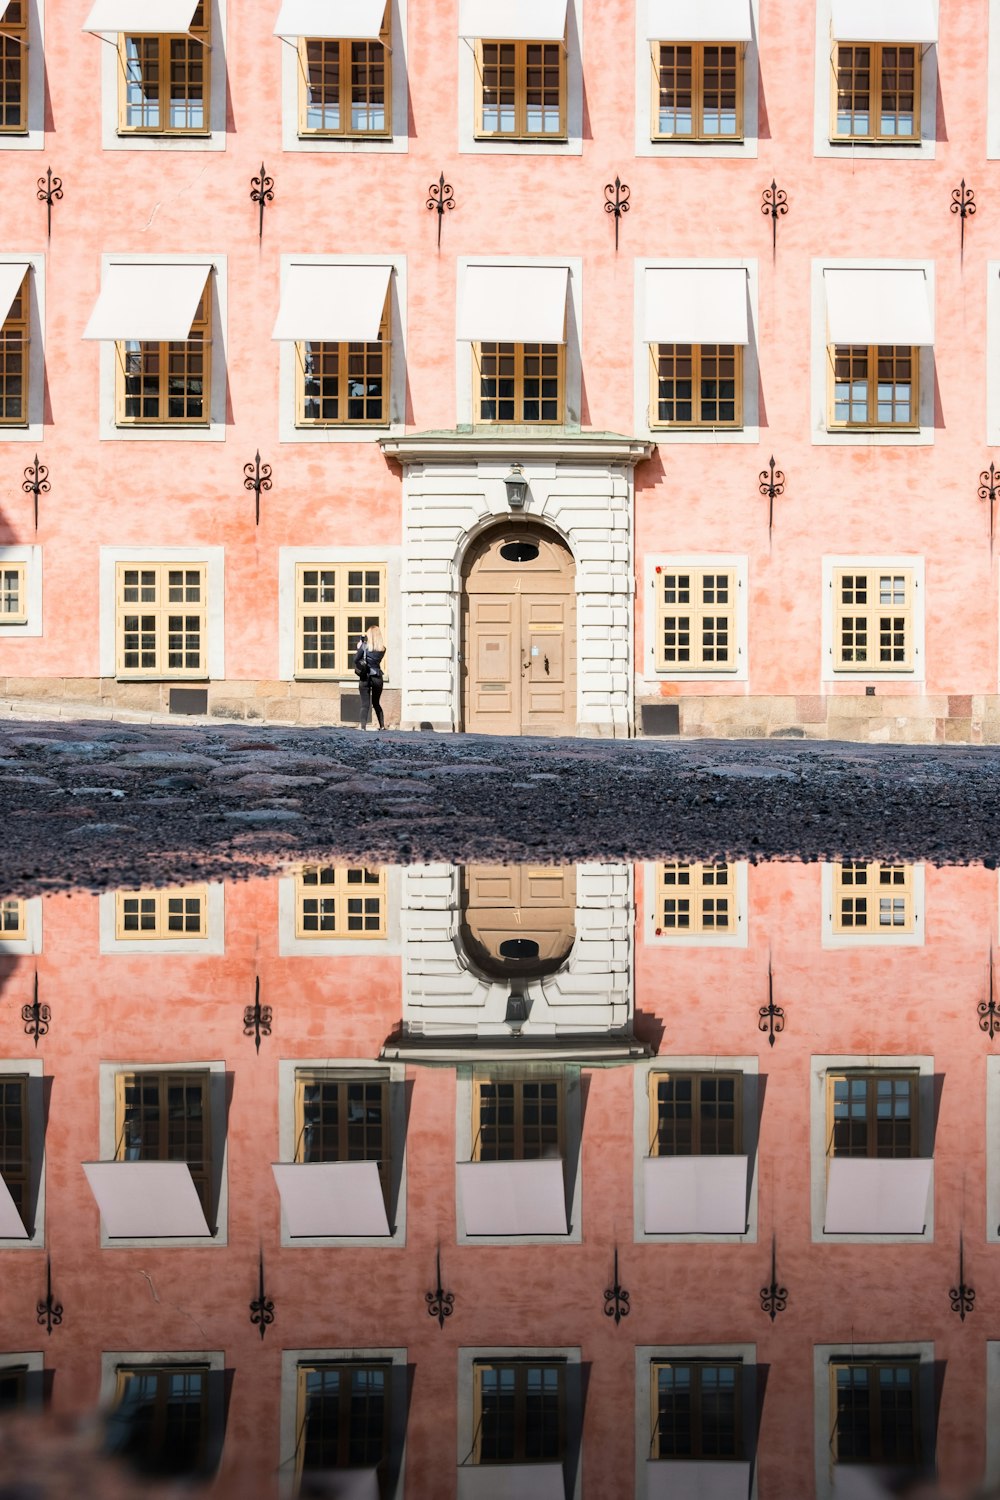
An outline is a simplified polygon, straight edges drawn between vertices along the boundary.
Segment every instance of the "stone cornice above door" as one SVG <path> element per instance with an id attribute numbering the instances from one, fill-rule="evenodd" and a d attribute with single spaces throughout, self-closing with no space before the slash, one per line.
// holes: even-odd
<path id="1" fill-rule="evenodd" d="M 615 433 L 582 432 L 544 436 L 522 429 L 518 432 L 509 431 L 487 432 L 480 430 L 444 430 L 385 437 L 379 440 L 384 455 L 406 464 L 433 462 L 467 463 L 481 460 L 560 461 L 635 465 L 651 457 L 656 445 L 648 441 Z"/>

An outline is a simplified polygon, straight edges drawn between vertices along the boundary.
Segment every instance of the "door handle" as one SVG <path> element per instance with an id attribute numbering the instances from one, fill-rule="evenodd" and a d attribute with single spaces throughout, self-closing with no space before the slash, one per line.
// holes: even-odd
<path id="1" fill-rule="evenodd" d="M 530 658 L 523 658 L 521 667 L 522 675 L 526 672 L 530 670 L 531 662 Z"/>

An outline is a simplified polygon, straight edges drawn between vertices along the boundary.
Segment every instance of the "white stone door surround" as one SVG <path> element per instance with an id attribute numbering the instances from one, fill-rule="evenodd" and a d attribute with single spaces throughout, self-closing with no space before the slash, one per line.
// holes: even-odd
<path id="1" fill-rule="evenodd" d="M 461 684 L 460 669 L 463 561 L 470 544 L 496 521 L 519 515 L 545 523 L 570 546 L 576 566 L 577 626 L 577 733 L 594 737 L 628 737 L 633 726 L 634 466 L 652 453 L 652 444 L 618 435 L 585 433 L 554 437 L 448 433 L 383 438 L 382 451 L 403 467 L 402 668 L 402 728 L 447 731 L 461 728 Z M 515 462 L 522 466 L 528 487 L 524 510 L 511 512 L 503 479 Z"/>

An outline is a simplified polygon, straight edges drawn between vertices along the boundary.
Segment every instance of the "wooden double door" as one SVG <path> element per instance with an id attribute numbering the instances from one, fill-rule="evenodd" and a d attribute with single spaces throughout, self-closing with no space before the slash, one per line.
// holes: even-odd
<path id="1" fill-rule="evenodd" d="M 463 721 L 466 731 L 510 735 L 556 735 L 574 733 L 577 721 L 575 568 L 568 546 L 541 527 L 513 523 L 494 530 L 471 549 L 464 572 L 462 661 Z"/>

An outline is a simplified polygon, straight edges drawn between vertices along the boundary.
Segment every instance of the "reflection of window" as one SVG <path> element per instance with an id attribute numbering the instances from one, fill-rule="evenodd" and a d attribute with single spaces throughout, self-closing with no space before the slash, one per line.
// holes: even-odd
<path id="1" fill-rule="evenodd" d="M 372 870 L 362 867 L 305 865 L 296 873 L 296 938 L 339 938 L 378 939 L 386 936 L 386 876 L 384 870 Z"/>
<path id="2" fill-rule="evenodd" d="M 828 1152 L 833 1157 L 872 1158 L 910 1158 L 918 1155 L 917 1117 L 918 1079 L 916 1074 L 879 1072 L 828 1074 Z"/>
<path id="3" fill-rule="evenodd" d="M 913 670 L 914 647 L 913 570 L 851 569 L 836 568 L 833 579 L 834 609 L 833 642 L 834 669 L 838 671 L 880 672 Z"/>
<path id="4" fill-rule="evenodd" d="M 307 1475 L 338 1469 L 373 1469 L 385 1463 L 389 1455 L 391 1367 L 389 1363 L 357 1363 L 303 1364 L 298 1365 L 297 1430 L 300 1436 L 297 1452 L 302 1495 L 312 1494 Z"/>
<path id="5" fill-rule="evenodd" d="M 118 940 L 143 939 L 198 938 L 207 936 L 207 886 L 192 887 L 132 893 L 115 892 L 115 935 Z"/>
<path id="6" fill-rule="evenodd" d="M 28 82 L 28 39 L 27 28 L 29 0 L 10 0 L 0 15 L 0 108 L 0 134 L 24 134 L 27 129 Z"/>
<path id="7" fill-rule="evenodd" d="M 651 1384 L 653 1431 L 651 1453 L 653 1459 L 737 1459 L 742 1457 L 743 1448 L 741 1418 L 742 1362 L 675 1361 L 665 1362 L 653 1361 Z"/>
<path id="8" fill-rule="evenodd" d="M 116 570 L 116 675 L 120 677 L 206 677 L 207 586 L 205 565 L 137 564 L 118 563 Z"/>
<path id="9" fill-rule="evenodd" d="M 211 55 L 210 0 L 199 0 L 187 34 L 122 34 L 119 38 L 119 132 L 182 135 L 200 135 L 208 132 L 209 71 Z"/>
<path id="10" fill-rule="evenodd" d="M 25 899 L 12 897 L 0 898 L 0 940 L 23 940 L 27 933 L 27 905 Z"/>
<path id="11" fill-rule="evenodd" d="M 299 136 L 390 136 L 391 58 L 390 13 L 392 7 L 388 5 L 379 39 L 300 38 L 299 45 Z"/>
<path id="12" fill-rule="evenodd" d="M 476 1436 L 472 1460 L 477 1464 L 504 1464 L 558 1462 L 563 1459 L 566 1447 L 565 1362 L 526 1359 L 506 1362 L 478 1361 L 474 1364 L 474 1417 Z"/>
<path id="13" fill-rule="evenodd" d="M 108 1448 L 129 1460 L 144 1473 L 169 1476 L 190 1475 L 205 1471 L 208 1441 L 209 1369 L 207 1365 L 179 1364 L 122 1366 L 117 1369 L 116 1404 L 108 1423 Z"/>
<path id="14" fill-rule="evenodd" d="M 479 424 L 557 424 L 563 421 L 563 389 L 564 345 L 552 343 L 479 342 L 473 346 L 476 370 L 475 419 Z"/>
<path id="15" fill-rule="evenodd" d="M 0 1175 L 29 1234 L 33 1230 L 30 1222 L 29 1125 L 26 1077 L 0 1076 Z"/>
<path id="16" fill-rule="evenodd" d="M 476 60 L 478 91 L 476 135 L 485 138 L 505 137 L 517 139 L 558 139 L 566 137 L 566 117 L 565 46 L 558 42 L 496 41 L 477 41 Z"/>
<path id="17" fill-rule="evenodd" d="M 920 48 L 913 45 L 840 43 L 836 46 L 834 57 L 835 81 L 835 112 L 833 139 L 840 140 L 900 142 L 920 139 Z"/>
<path id="18" fill-rule="evenodd" d="M 912 933 L 914 926 L 914 912 L 912 866 L 846 862 L 833 865 L 833 932 L 840 934 Z"/>
<path id="19" fill-rule="evenodd" d="M 830 1396 L 833 1415 L 833 1450 L 836 1463 L 896 1464 L 913 1465 L 920 1459 L 919 1385 L 919 1363 L 917 1359 L 853 1360 L 845 1359 L 830 1360 Z"/>
<path id="20" fill-rule="evenodd" d="M 919 424 L 918 376 L 919 368 L 918 348 L 910 345 L 879 345 L 863 346 L 830 344 L 830 428 L 860 427 L 866 429 L 916 428 Z"/>
<path id="21" fill-rule="evenodd" d="M 650 425 L 677 427 L 742 427 L 743 347 L 735 344 L 676 344 L 650 343 L 652 386 L 650 406 Z"/>
<path id="22" fill-rule="evenodd" d="M 743 100 L 743 47 L 734 43 L 714 44 L 653 42 L 652 49 L 654 79 L 652 139 L 695 141 L 737 141 L 743 138 L 742 106 Z"/>
<path id="23" fill-rule="evenodd" d="M 700 1156 L 737 1155 L 741 1152 L 742 1075 L 721 1073 L 663 1073 L 653 1071 L 649 1076 L 651 1156 Z"/>
<path id="24" fill-rule="evenodd" d="M 297 425 L 307 426 L 346 425 L 387 425 L 388 418 L 390 350 L 389 301 L 387 296 L 377 340 L 370 342 L 298 342 L 297 347 Z"/>
<path id="25" fill-rule="evenodd" d="M 731 932 L 736 925 L 735 866 L 731 864 L 686 864 L 671 862 L 657 866 L 657 896 L 654 914 L 657 922 L 657 936 L 665 934 L 714 934 Z"/>
<path id="26" fill-rule="evenodd" d="M 0 1369 L 0 1413 L 16 1410 L 25 1406 L 27 1400 L 28 1380 L 28 1366 L 8 1366 Z"/>
<path id="27" fill-rule="evenodd" d="M 736 569 L 709 568 L 658 569 L 655 581 L 656 600 L 655 649 L 657 669 L 670 671 L 731 672 L 737 664 L 737 631 L 736 614 L 738 583 Z"/>
<path id="28" fill-rule="evenodd" d="M 564 1153 L 564 1087 L 561 1078 L 501 1079 L 477 1078 L 475 1082 L 473 1101 L 473 1143 L 472 1160 L 477 1161 L 522 1161 L 562 1157 Z"/>
<path id="29" fill-rule="evenodd" d="M 353 1076 L 297 1069 L 295 1080 L 295 1103 L 296 1161 L 301 1163 L 365 1161 L 378 1163 L 384 1191 L 388 1187 L 390 1164 L 389 1082 L 387 1077 L 374 1076 L 369 1072 Z"/>
<path id="30" fill-rule="evenodd" d="M 346 676 L 351 674 L 357 641 L 369 628 L 376 626 L 386 633 L 386 570 L 383 564 L 298 564 L 296 570 L 296 656 L 295 675 L 300 678 Z"/>
<path id="31" fill-rule="evenodd" d="M 209 282 L 202 294 L 187 339 L 178 341 L 119 340 L 116 344 L 116 421 L 118 425 L 156 425 L 175 426 L 208 425 L 210 420 L 212 302 Z"/>
<path id="32" fill-rule="evenodd" d="M 207 1072 L 122 1072 L 115 1075 L 115 1160 L 143 1162 L 165 1161 L 187 1163 L 207 1221 L 214 1223 L 211 1181 L 211 1124 L 209 1108 L 209 1076 Z"/>
<path id="33" fill-rule="evenodd" d="M 0 331 L 0 426 L 24 426 L 28 419 L 29 327 L 29 281 L 27 273 L 14 297 Z M 0 43 L 4 35 L 0 31 Z"/>

